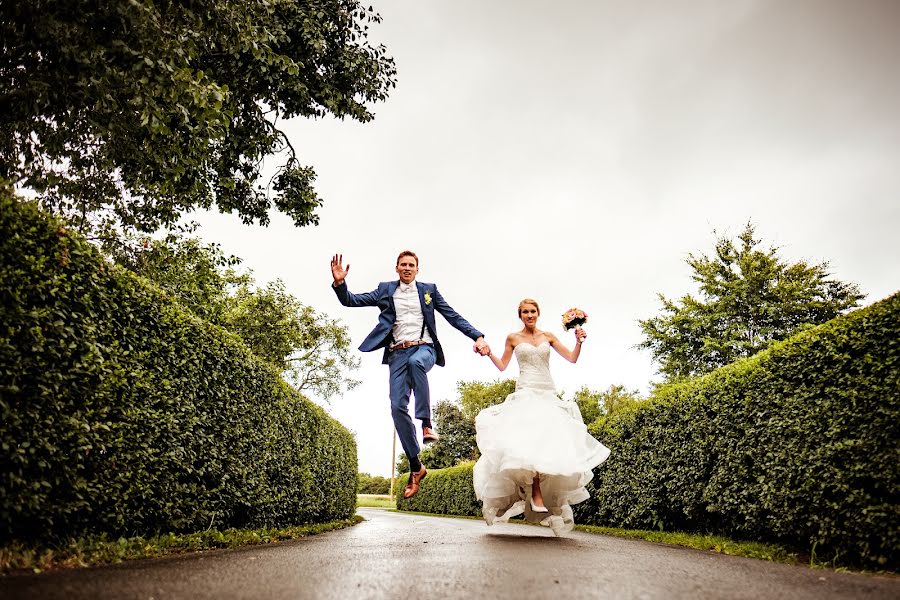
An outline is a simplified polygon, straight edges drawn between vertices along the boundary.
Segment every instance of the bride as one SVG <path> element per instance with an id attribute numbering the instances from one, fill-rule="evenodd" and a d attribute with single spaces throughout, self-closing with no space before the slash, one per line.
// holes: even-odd
<path id="1" fill-rule="evenodd" d="M 606 460 L 611 451 L 588 434 L 576 402 L 559 400 L 549 369 L 550 348 L 572 363 L 577 362 L 586 331 L 575 328 L 576 343 L 573 351 L 566 348 L 555 335 L 536 328 L 540 310 L 536 300 L 526 299 L 519 304 L 518 313 L 524 328 L 507 336 L 503 356 L 488 355 L 498 370 L 504 371 L 515 354 L 520 371 L 515 391 L 500 404 L 483 409 L 476 418 L 476 439 L 481 455 L 474 467 L 473 483 L 477 499 L 483 501 L 482 514 L 488 525 L 496 521 L 505 521 L 524 512 L 525 519 L 551 527 L 557 536 L 575 527 L 571 505 L 590 498 L 585 486 L 591 480 L 593 468 Z"/>

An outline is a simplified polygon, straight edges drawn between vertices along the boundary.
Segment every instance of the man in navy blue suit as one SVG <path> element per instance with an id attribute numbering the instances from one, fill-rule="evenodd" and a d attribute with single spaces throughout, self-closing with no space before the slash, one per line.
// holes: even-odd
<path id="1" fill-rule="evenodd" d="M 474 351 L 483 355 L 491 354 L 482 334 L 449 306 L 434 284 L 415 281 L 418 270 L 418 257 L 409 250 L 399 253 L 396 267 L 400 281 L 381 282 L 373 292 L 358 294 L 349 293 L 345 280 L 350 268 L 349 262 L 344 268 L 342 255 L 334 255 L 331 261 L 333 288 L 341 304 L 350 307 L 375 306 L 381 310 L 376 326 L 358 348 L 365 353 L 384 348 L 383 363 L 389 365 L 391 407 L 393 420 L 404 451 L 409 459 L 411 472 L 409 481 L 404 491 L 404 498 L 410 498 L 418 492 L 420 481 L 428 473 L 418 458 L 420 450 L 413 421 L 407 411 L 411 391 L 415 396 L 415 417 L 422 421 L 423 442 L 428 443 L 438 440 L 431 423 L 430 395 L 427 374 L 434 365 L 445 366 L 444 356 L 436 331 L 435 311 L 439 312 L 450 324 L 475 342 Z"/>

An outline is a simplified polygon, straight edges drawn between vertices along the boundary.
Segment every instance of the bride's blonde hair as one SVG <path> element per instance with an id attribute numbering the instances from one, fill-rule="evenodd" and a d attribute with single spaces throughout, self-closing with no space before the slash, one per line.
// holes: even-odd
<path id="1" fill-rule="evenodd" d="M 539 316 L 540 314 L 540 308 L 536 300 L 529 298 L 525 298 L 519 303 L 518 308 L 518 317 L 521 318 L 521 313 L 524 306 L 529 305 L 533 305 L 537 310 Z"/>

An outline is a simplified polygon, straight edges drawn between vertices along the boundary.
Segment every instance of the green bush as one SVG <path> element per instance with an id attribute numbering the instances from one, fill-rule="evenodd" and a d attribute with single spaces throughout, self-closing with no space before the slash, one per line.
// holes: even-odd
<path id="1" fill-rule="evenodd" d="M 421 482 L 419 493 L 411 499 L 403 500 L 403 491 L 408 481 L 409 473 L 404 474 L 395 480 L 394 490 L 398 509 L 403 510 L 452 515 L 481 515 L 481 507 L 475 496 L 472 481 L 474 462 L 467 462 L 450 468 L 430 470 Z"/>
<path id="2" fill-rule="evenodd" d="M 253 357 L 236 337 L 191 315 L 159 289 L 128 272 L 106 264 L 94 247 L 30 204 L 0 190 L 0 409 L 3 424 L 0 439 L 0 540 L 34 540 L 103 533 L 128 536 L 234 527 L 276 527 L 349 518 L 354 512 L 357 462 L 355 440 L 346 429 L 287 385 L 274 370 Z"/>
<path id="3" fill-rule="evenodd" d="M 846 564 L 897 568 L 900 552 L 900 300 L 900 294 L 797 335 L 757 355 L 694 380 L 662 388 L 638 408 L 591 425 L 591 433 L 613 450 L 610 459 L 598 469 L 590 488 L 591 500 L 575 507 L 578 522 L 608 526 L 720 533 L 739 538 L 782 543 L 815 553 L 820 558 Z"/>
<path id="4" fill-rule="evenodd" d="M 380 476 L 373 476 L 367 473 L 358 473 L 357 494 L 368 494 L 385 495 L 390 493 L 390 479 Z"/>

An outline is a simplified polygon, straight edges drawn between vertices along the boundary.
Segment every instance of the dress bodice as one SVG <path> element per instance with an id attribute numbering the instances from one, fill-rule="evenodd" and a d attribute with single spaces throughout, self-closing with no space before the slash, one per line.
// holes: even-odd
<path id="1" fill-rule="evenodd" d="M 520 373 L 516 386 L 517 390 L 526 388 L 555 391 L 555 386 L 549 370 L 549 361 L 551 345 L 546 341 L 536 346 L 526 342 L 519 343 L 513 350 L 519 365 Z"/>

